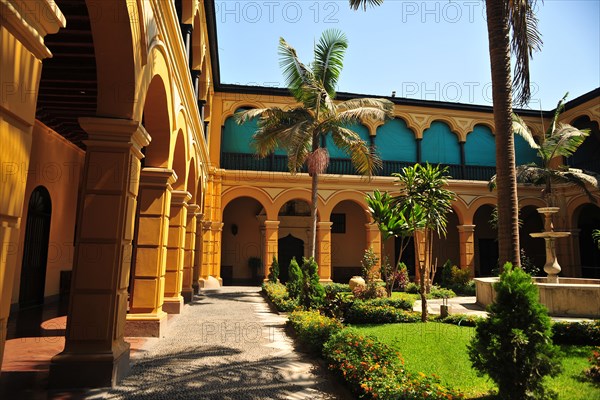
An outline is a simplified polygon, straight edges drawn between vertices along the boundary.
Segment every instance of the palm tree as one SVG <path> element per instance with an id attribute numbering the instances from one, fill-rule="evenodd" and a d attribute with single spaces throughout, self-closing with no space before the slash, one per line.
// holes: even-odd
<path id="1" fill-rule="evenodd" d="M 516 168 L 517 182 L 522 183 L 531 183 L 537 185 L 545 185 L 541 195 L 549 206 L 554 206 L 555 200 L 552 189 L 552 183 L 569 183 L 577 185 L 586 193 L 592 202 L 597 203 L 596 199 L 589 190 L 588 186 L 598 189 L 600 185 L 600 175 L 594 173 L 571 168 L 563 165 L 555 165 L 556 158 L 570 157 L 584 141 L 589 134 L 589 130 L 580 130 L 568 124 L 560 123 L 559 118 L 564 109 L 565 102 L 568 92 L 558 103 L 549 126 L 538 144 L 534 141 L 533 135 L 524 121 L 517 115 L 513 113 L 513 125 L 515 132 L 524 137 L 531 147 L 537 149 L 538 156 L 541 160 L 541 165 L 532 164 L 522 165 Z M 496 185 L 495 175 L 490 181 L 490 188 L 493 189 Z"/>
<path id="2" fill-rule="evenodd" d="M 422 304 L 422 311 L 421 318 L 422 322 L 427 322 L 427 304 L 426 293 L 429 293 L 431 285 L 437 269 L 437 264 L 433 259 L 433 253 L 434 235 L 445 236 L 447 231 L 447 214 L 452 212 L 451 202 L 456 198 L 453 192 L 443 187 L 447 185 L 447 177 L 448 167 L 433 166 L 428 163 L 424 166 L 420 164 L 402 168 L 401 172 L 392 175 L 398 178 L 398 182 L 401 186 L 401 194 L 395 199 L 399 208 L 409 215 L 407 219 L 410 229 L 414 232 L 420 232 L 423 238 L 423 252 L 421 252 L 419 240 L 415 237 L 414 243 L 415 249 L 415 270 L 419 273 L 420 293 Z"/>
<path id="3" fill-rule="evenodd" d="M 236 114 L 236 121 L 240 124 L 258 117 L 258 128 L 253 137 L 253 143 L 259 156 L 266 157 L 279 147 L 286 150 L 288 157 L 288 167 L 291 173 L 297 173 L 306 162 L 312 180 L 310 256 L 315 258 L 317 214 L 318 176 L 325 172 L 329 161 L 327 149 L 320 146 L 323 138 L 330 134 L 335 145 L 349 155 L 356 171 L 361 174 L 371 176 L 381 164 L 373 149 L 361 139 L 359 135 L 348 127 L 366 118 L 381 121 L 392 117 L 393 103 L 383 99 L 353 99 L 337 103 L 333 101 L 336 95 L 335 89 L 343 66 L 343 59 L 348 45 L 346 37 L 340 30 L 331 29 L 324 31 L 314 50 L 314 62 L 306 66 L 298 59 L 296 51 L 281 37 L 279 44 L 280 64 L 289 90 L 299 104 L 297 107 L 285 110 L 277 107 L 247 110 Z"/>
<path id="4" fill-rule="evenodd" d="M 515 55 L 515 71 L 514 84 L 517 90 L 517 104 L 526 104 L 530 98 L 529 60 L 534 50 L 540 50 L 542 42 L 537 27 L 537 19 L 534 13 L 536 0 L 486 0 L 486 8 L 492 83 L 492 91 L 494 115 L 496 150 L 496 167 L 498 186 L 498 208 L 499 212 L 498 227 L 499 257 L 502 265 L 505 261 L 510 261 L 515 265 L 520 265 L 517 186 L 516 179 L 514 141 L 512 127 L 512 91 L 513 81 L 511 77 L 511 48 Z M 367 5 L 376 6 L 382 4 L 384 0 L 349 0 L 351 7 L 355 9 L 361 8 L 366 9 Z"/>

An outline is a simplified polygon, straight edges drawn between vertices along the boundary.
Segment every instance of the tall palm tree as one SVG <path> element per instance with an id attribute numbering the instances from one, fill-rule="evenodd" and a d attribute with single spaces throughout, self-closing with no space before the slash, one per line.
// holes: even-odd
<path id="1" fill-rule="evenodd" d="M 516 179 L 514 141 L 512 127 L 512 93 L 513 81 L 511 77 L 511 49 L 515 56 L 515 69 L 514 84 L 517 90 L 517 103 L 522 105 L 527 103 L 530 98 L 529 61 L 534 50 L 540 50 L 542 42 L 537 27 L 537 19 L 534 12 L 536 0 L 486 0 L 486 8 L 492 83 L 492 90 L 495 130 L 496 152 L 496 167 L 498 186 L 498 231 L 499 253 L 501 266 L 506 260 L 520 266 L 517 186 Z M 350 6 L 355 9 L 361 8 L 366 9 L 367 5 L 374 6 L 382 4 L 384 0 L 349 0 Z"/>
<path id="2" fill-rule="evenodd" d="M 334 102 L 336 94 L 335 90 L 343 65 L 343 59 L 348 45 L 346 37 L 340 30 L 330 29 L 324 31 L 314 50 L 314 61 L 306 66 L 299 60 L 295 49 L 281 37 L 279 44 L 280 65 L 289 90 L 299 104 L 293 109 L 282 109 L 277 107 L 247 110 L 236 114 L 236 121 L 240 124 L 258 117 L 258 128 L 253 137 L 253 143 L 260 157 L 265 157 L 273 152 L 279 147 L 286 150 L 288 157 L 288 167 L 291 173 L 297 173 L 305 163 L 312 180 L 310 256 L 315 257 L 318 187 L 318 176 L 325 172 L 329 161 L 328 150 L 320 145 L 325 136 L 330 135 L 335 145 L 349 155 L 354 166 L 358 173 L 370 176 L 382 164 L 373 149 L 348 127 L 359 122 L 363 119 L 371 119 L 381 121 L 391 117 L 393 112 L 393 103 L 384 99 L 353 99 L 338 103 Z"/>
<path id="3" fill-rule="evenodd" d="M 600 183 L 600 176 L 595 173 L 572 168 L 562 165 L 555 165 L 556 158 L 570 157 L 584 141 L 589 134 L 589 129 L 581 130 L 568 124 L 558 122 L 560 115 L 563 111 L 568 92 L 558 103 L 549 126 L 538 144 L 533 140 L 533 135 L 526 124 L 517 114 L 513 114 L 513 125 L 514 131 L 524 137 L 531 147 L 537 149 L 537 154 L 541 161 L 541 165 L 531 164 L 517 166 L 517 182 L 522 183 L 531 183 L 537 185 L 545 185 L 541 195 L 549 206 L 554 206 L 555 200 L 552 189 L 552 183 L 569 183 L 577 185 L 586 193 L 592 202 L 597 203 L 596 199 L 589 190 L 588 185 L 598 190 Z M 495 175 L 490 181 L 490 188 L 494 188 L 497 184 Z"/>

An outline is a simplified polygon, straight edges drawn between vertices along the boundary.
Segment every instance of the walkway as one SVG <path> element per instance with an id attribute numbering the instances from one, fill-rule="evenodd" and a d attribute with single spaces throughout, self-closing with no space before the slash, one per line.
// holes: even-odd
<path id="1" fill-rule="evenodd" d="M 217 290 L 205 292 L 185 307 L 183 314 L 171 319 L 163 338 L 137 342 L 137 349 L 132 355 L 132 370 L 126 379 L 116 388 L 94 390 L 84 393 L 55 393 L 47 398 L 74 399 L 178 399 L 343 399 L 350 398 L 344 389 L 335 384 L 328 372 L 305 355 L 294 351 L 292 340 L 284 333 L 285 317 L 273 313 L 259 292 L 260 288 L 238 287 L 225 287 Z M 33 394 L 30 390 L 24 397 L 22 392 L 13 398 L 46 398 L 42 393 Z"/>

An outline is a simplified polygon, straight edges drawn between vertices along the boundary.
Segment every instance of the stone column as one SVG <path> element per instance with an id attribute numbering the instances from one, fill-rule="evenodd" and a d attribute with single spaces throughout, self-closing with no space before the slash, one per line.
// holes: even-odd
<path id="1" fill-rule="evenodd" d="M 206 283 L 208 279 L 211 274 L 211 253 L 210 248 L 211 244 L 212 232 L 211 227 L 212 223 L 209 221 L 202 221 L 202 263 L 200 267 L 199 287 L 202 288 L 206 287 Z"/>
<path id="2" fill-rule="evenodd" d="M 35 120 L 39 84 L 42 68 L 42 60 L 52 56 L 51 52 L 44 44 L 44 36 L 55 33 L 61 28 L 65 26 L 66 20 L 56 4 L 47 0 L 41 0 L 34 2 L 26 2 L 11 0 L 2 0 L 0 4 L 0 94 L 0 272 L 0 365 L 2 360 L 13 289 L 15 272 L 19 263 L 17 247 L 20 226 L 26 222 L 21 220 L 26 187 L 32 138 L 32 130 Z"/>
<path id="3" fill-rule="evenodd" d="M 367 249 L 372 248 L 373 252 L 377 256 L 379 260 L 377 266 L 379 270 L 381 267 L 382 256 L 381 247 L 381 234 L 376 224 L 367 223 L 365 224 L 366 234 L 366 243 Z"/>
<path id="4" fill-rule="evenodd" d="M 471 277 L 475 277 L 475 272 L 474 239 L 474 235 L 475 225 L 460 225 L 457 226 L 459 233 L 460 259 L 460 268 L 469 270 Z"/>
<path id="5" fill-rule="evenodd" d="M 196 233 L 196 217 L 197 213 L 200 208 L 197 204 L 189 204 L 187 211 L 187 219 L 186 232 L 184 256 L 182 295 L 185 302 L 190 302 L 193 298 L 194 291 L 193 284 L 193 275 L 195 247 Z"/>
<path id="6" fill-rule="evenodd" d="M 172 184 L 177 180 L 177 176 L 173 170 L 162 168 L 143 168 L 140 178 L 139 209 L 139 218 L 136 243 L 135 263 L 129 313 L 127 313 L 126 336 L 160 337 L 166 323 L 167 314 L 163 311 L 166 264 L 166 248 L 168 237 Z"/>
<path id="7" fill-rule="evenodd" d="M 266 281 L 269 273 L 269 268 L 272 262 L 274 256 L 278 258 L 278 230 L 280 221 L 273 221 L 265 220 L 263 226 L 261 226 L 261 232 L 263 235 L 263 251 L 262 255 L 264 267 L 264 278 Z"/>
<path id="8" fill-rule="evenodd" d="M 317 261 L 319 268 L 319 277 L 321 282 L 332 282 L 331 278 L 332 274 L 331 255 L 331 232 L 332 222 L 317 222 Z"/>
<path id="9" fill-rule="evenodd" d="M 51 387 L 98 387 L 115 385 L 129 370 L 129 344 L 123 340 L 128 300 L 127 291 L 130 271 L 133 233 L 140 171 L 141 148 L 149 144 L 150 136 L 138 122 L 120 119 L 98 118 L 81 118 L 79 122 L 88 135 L 75 244 L 72 285 L 67 324 L 65 350 L 51 359 L 49 383 Z"/>
<path id="10" fill-rule="evenodd" d="M 194 293 L 198 294 L 200 289 L 200 285 L 199 281 L 201 276 L 201 271 L 203 260 L 203 214 L 196 214 L 196 231 L 195 242 L 194 259 L 193 274 L 192 272 L 193 279 L 192 286 L 194 290 Z"/>
<path id="11" fill-rule="evenodd" d="M 171 203 L 169 229 L 167 248 L 167 261 L 165 279 L 165 297 L 163 310 L 170 314 L 180 314 L 183 306 L 182 286 L 184 253 L 187 219 L 187 203 L 192 197 L 190 193 L 186 191 L 173 191 Z"/>
<path id="12" fill-rule="evenodd" d="M 219 281 L 219 285 L 222 286 L 222 279 L 220 275 L 221 259 L 221 241 L 222 231 L 224 224 L 221 222 L 217 222 L 213 221 L 211 228 L 212 232 L 211 239 L 212 240 L 211 247 L 211 267 L 212 275 Z"/>

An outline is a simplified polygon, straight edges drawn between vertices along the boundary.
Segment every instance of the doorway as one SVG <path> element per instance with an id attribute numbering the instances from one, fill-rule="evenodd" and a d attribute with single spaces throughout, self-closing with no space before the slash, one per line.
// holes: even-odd
<path id="1" fill-rule="evenodd" d="M 278 261 L 280 268 L 279 280 L 283 283 L 287 282 L 289 278 L 289 272 L 288 270 L 290 262 L 295 257 L 300 266 L 302 263 L 302 258 L 304 255 L 304 242 L 290 234 L 278 240 Z"/>

